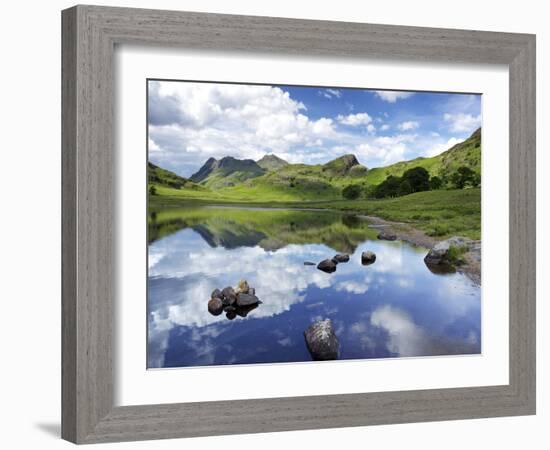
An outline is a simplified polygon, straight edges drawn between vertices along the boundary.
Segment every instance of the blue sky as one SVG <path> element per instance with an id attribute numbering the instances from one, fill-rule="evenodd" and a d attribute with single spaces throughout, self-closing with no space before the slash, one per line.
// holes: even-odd
<path id="1" fill-rule="evenodd" d="M 187 177 L 194 173 L 210 157 L 232 156 L 257 160 L 267 153 L 273 153 L 293 163 L 320 164 L 349 153 L 355 154 L 361 163 L 370 168 L 382 166 L 422 156 L 427 157 L 436 155 L 465 139 L 481 125 L 481 95 L 333 88 L 203 83 L 175 81 L 149 81 L 148 100 L 149 161 Z"/>

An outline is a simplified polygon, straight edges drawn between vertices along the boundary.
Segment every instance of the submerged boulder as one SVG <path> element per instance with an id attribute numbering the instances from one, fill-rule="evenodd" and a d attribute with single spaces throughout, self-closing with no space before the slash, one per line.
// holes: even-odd
<path id="1" fill-rule="evenodd" d="M 224 308 L 223 304 L 221 299 L 217 298 L 211 298 L 208 303 L 208 311 L 213 315 L 217 316 L 221 314 Z"/>
<path id="2" fill-rule="evenodd" d="M 364 265 L 369 265 L 374 263 L 376 259 L 376 254 L 371 251 L 366 251 L 361 253 L 361 263 Z"/>
<path id="3" fill-rule="evenodd" d="M 310 352 L 312 359 L 317 361 L 324 360 L 334 360 L 338 358 L 339 354 L 339 342 L 330 319 L 326 319 L 315 322 L 305 330 L 304 334 L 308 351 Z"/>
<path id="4" fill-rule="evenodd" d="M 427 265 L 450 265 L 458 263 L 461 255 L 468 251 L 473 242 L 472 240 L 462 237 L 454 236 L 446 240 L 442 241 L 435 244 L 425 257 L 424 260 Z"/>
<path id="5" fill-rule="evenodd" d="M 398 237 L 394 234 L 390 232 L 383 230 L 377 236 L 379 240 L 382 240 L 395 241 L 397 238 Z"/>
<path id="6" fill-rule="evenodd" d="M 233 288 L 229 286 L 230 287 L 226 287 L 222 290 L 223 300 L 224 305 L 232 305 L 236 302 L 237 298 L 237 296 Z"/>
<path id="7" fill-rule="evenodd" d="M 243 306 L 257 305 L 260 301 L 255 295 L 253 295 L 246 293 L 238 293 L 236 301 L 236 305 L 241 307 Z"/>
<path id="8" fill-rule="evenodd" d="M 330 259 L 327 259 L 322 261 L 317 265 L 317 269 L 321 270 L 327 273 L 332 273 L 336 271 L 336 267 L 337 263 Z"/>
<path id="9" fill-rule="evenodd" d="M 306 266 L 314 266 L 317 265 L 313 262 L 309 261 L 305 261 L 303 264 Z"/>
<path id="10" fill-rule="evenodd" d="M 222 298 L 223 300 L 223 295 L 220 289 L 215 288 L 211 295 L 211 298 L 217 298 L 221 300 Z"/>
<path id="11" fill-rule="evenodd" d="M 334 262 L 339 263 L 344 263 L 349 261 L 350 260 L 350 256 L 347 254 L 336 254 L 332 259 Z"/>

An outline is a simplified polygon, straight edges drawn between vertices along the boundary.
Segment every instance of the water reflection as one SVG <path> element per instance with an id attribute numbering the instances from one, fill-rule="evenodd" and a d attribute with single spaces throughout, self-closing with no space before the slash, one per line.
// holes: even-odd
<path id="1" fill-rule="evenodd" d="M 480 351 L 480 290 L 461 274 L 434 274 L 422 263 L 426 250 L 403 243 L 376 240 L 377 231 L 360 218 L 335 212 L 214 208 L 159 209 L 149 219 L 148 352 L 148 367 L 172 367 L 240 363 L 307 361 L 311 359 L 304 342 L 303 331 L 316 319 L 331 318 L 340 342 L 341 359 L 476 353 Z M 208 314 L 207 303 L 211 292 L 217 287 L 234 285 L 243 277 L 255 290 L 263 305 L 233 319 Z M 331 258 L 337 252 L 351 254 L 350 262 L 339 264 L 336 272 L 329 275 L 303 263 Z M 361 252 L 371 249 L 376 255 L 376 262 L 368 266 L 361 265 Z"/>

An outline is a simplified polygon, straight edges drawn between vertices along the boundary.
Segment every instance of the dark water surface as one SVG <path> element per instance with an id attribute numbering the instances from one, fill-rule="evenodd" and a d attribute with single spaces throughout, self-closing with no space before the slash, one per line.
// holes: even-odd
<path id="1" fill-rule="evenodd" d="M 323 318 L 331 318 L 340 343 L 340 359 L 355 359 L 480 353 L 480 288 L 462 274 L 433 274 L 422 261 L 427 250 L 398 241 L 392 242 L 377 240 L 378 230 L 356 216 L 327 211 L 207 207 L 169 208 L 150 212 L 149 223 L 148 337 L 148 368 L 311 361 L 302 332 L 314 321 Z M 237 284 L 240 279 L 246 279 L 263 303 L 243 317 L 228 320 L 225 315 L 213 316 L 207 311 L 207 303 L 214 289 Z M 339 252 L 351 254 L 350 262 L 338 264 L 336 273 L 327 274 L 312 266 L 304 266 L 304 261 L 318 262 Z M 376 262 L 369 266 L 361 266 L 361 251 L 376 252 Z"/>

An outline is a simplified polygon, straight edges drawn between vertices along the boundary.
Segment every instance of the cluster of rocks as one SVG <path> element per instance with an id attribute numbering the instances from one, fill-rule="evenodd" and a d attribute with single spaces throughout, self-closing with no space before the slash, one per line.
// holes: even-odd
<path id="1" fill-rule="evenodd" d="M 339 342 L 330 319 L 324 319 L 316 322 L 311 325 L 305 330 L 304 335 L 307 347 L 313 360 L 319 361 L 324 360 L 333 360 L 338 359 L 339 353 Z"/>
<path id="2" fill-rule="evenodd" d="M 326 259 L 320 262 L 317 266 L 318 269 L 323 271 L 327 273 L 332 273 L 336 271 L 336 266 L 340 263 L 344 263 L 349 262 L 350 258 L 348 254 L 337 254 L 331 259 Z"/>
<path id="3" fill-rule="evenodd" d="M 335 272 L 338 264 L 341 263 L 345 263 L 349 262 L 350 258 L 349 254 L 336 254 L 333 258 L 324 260 L 317 264 L 317 269 L 318 269 L 327 273 L 331 273 Z M 372 251 L 366 251 L 361 253 L 361 263 L 364 265 L 369 265 L 375 262 L 376 256 Z M 313 266 L 315 263 L 307 261 L 303 265 L 309 265 Z"/>
<path id="4" fill-rule="evenodd" d="M 213 315 L 217 316 L 225 312 L 227 319 L 232 320 L 237 316 L 246 317 L 248 313 L 257 307 L 262 303 L 256 295 L 255 288 L 249 287 L 247 280 L 241 280 L 235 288 L 229 286 L 222 289 L 216 289 L 212 292 L 210 300 L 208 302 L 208 311 Z"/>

